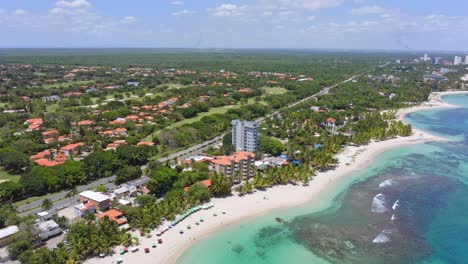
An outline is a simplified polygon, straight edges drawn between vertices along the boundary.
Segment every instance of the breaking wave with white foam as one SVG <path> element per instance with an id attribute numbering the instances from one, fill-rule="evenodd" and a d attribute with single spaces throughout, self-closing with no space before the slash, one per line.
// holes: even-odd
<path id="1" fill-rule="evenodd" d="M 400 206 L 399 201 L 400 200 L 396 200 L 392 207 L 393 210 L 397 210 L 395 209 L 398 208 Z"/>
<path id="2" fill-rule="evenodd" d="M 396 182 L 393 178 L 389 178 L 391 179 L 388 179 L 384 181 L 379 184 L 379 188 L 381 188 L 394 185 Z"/>
<path id="3" fill-rule="evenodd" d="M 381 244 L 389 242 L 391 240 L 390 235 L 392 234 L 392 230 L 388 229 L 384 229 L 375 239 L 374 237 L 373 243 Z"/>
<path id="4" fill-rule="evenodd" d="M 381 193 L 378 193 L 373 199 L 371 210 L 372 212 L 379 213 L 383 213 L 388 211 L 388 208 L 384 205 L 386 205 L 385 195 Z"/>

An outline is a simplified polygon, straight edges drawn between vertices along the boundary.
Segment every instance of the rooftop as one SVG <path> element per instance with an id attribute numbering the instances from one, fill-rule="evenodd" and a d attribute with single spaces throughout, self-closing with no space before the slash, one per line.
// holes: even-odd
<path id="1" fill-rule="evenodd" d="M 109 196 L 105 194 L 99 192 L 89 191 L 90 190 L 82 192 L 79 195 L 83 197 L 94 201 L 101 202 L 106 200 L 109 199 Z"/>
<path id="2" fill-rule="evenodd" d="M 13 226 L 5 227 L 7 228 L 0 229 L 0 239 L 8 237 L 15 234 L 19 232 L 19 230 L 18 226 L 14 225 Z"/>

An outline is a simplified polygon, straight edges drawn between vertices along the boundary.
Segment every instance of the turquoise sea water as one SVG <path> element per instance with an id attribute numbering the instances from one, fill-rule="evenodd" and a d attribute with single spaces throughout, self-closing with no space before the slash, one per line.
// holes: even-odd
<path id="1" fill-rule="evenodd" d="M 468 138 L 468 95 L 445 96 L 444 100 L 463 107 L 454 109 L 430 110 L 411 114 L 407 118 L 416 128 L 458 139 L 454 142 L 432 143 L 409 146 L 390 150 L 378 156 L 368 168 L 350 175 L 329 191 L 321 194 L 316 203 L 286 210 L 272 212 L 261 217 L 224 230 L 211 236 L 192 247 L 179 259 L 178 264 L 198 263 L 202 264 L 235 263 L 270 264 L 324 263 L 468 263 Z"/>

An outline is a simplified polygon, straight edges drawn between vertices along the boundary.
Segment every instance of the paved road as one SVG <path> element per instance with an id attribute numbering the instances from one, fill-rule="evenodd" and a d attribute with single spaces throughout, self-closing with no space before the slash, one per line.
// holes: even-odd
<path id="1" fill-rule="evenodd" d="M 163 162 L 169 161 L 175 158 L 182 157 L 187 157 L 198 154 L 215 145 L 221 142 L 226 133 L 225 133 L 212 139 L 178 152 L 169 155 L 169 156 L 158 159 L 158 161 Z M 322 95 L 328 94 L 330 90 L 344 83 L 350 82 L 356 78 L 372 71 L 378 68 L 384 67 L 390 64 L 390 62 L 386 63 L 376 67 L 357 75 L 355 75 L 348 79 L 328 87 L 326 87 L 317 93 L 286 106 L 286 108 L 290 108 L 307 101 Z M 65 191 L 49 197 L 48 198 L 54 203 L 53 208 L 58 210 L 74 205 L 78 199 L 78 195 L 71 197 L 67 197 L 69 191 Z M 115 189 L 116 187 L 113 183 L 115 176 L 104 178 L 86 185 L 77 187 L 78 193 L 82 191 L 95 188 L 100 185 L 104 185 L 109 189 Z M 16 211 L 21 212 L 19 216 L 23 216 L 43 211 L 41 207 L 43 199 L 24 205 L 18 207 Z M 279 110 L 260 118 L 256 119 L 257 122 L 262 123 L 268 118 L 278 114 L 280 110 Z M 142 165 L 142 170 L 147 167 Z"/>
<path id="2" fill-rule="evenodd" d="M 166 162 L 167 160 L 171 160 L 175 158 L 182 157 L 187 157 L 191 156 L 196 155 L 213 146 L 221 142 L 223 137 L 227 133 L 223 133 L 223 134 L 211 140 L 206 141 L 179 152 L 171 154 L 167 157 L 162 158 L 157 161 Z M 353 76 L 341 82 L 335 84 L 331 86 L 326 87 L 319 92 L 315 94 L 295 102 L 285 107 L 286 108 L 291 108 L 299 104 L 320 96 L 323 95 L 328 94 L 331 89 L 335 88 L 340 85 L 351 81 L 363 75 L 373 71 L 377 68 L 381 68 L 385 67 L 391 63 L 387 62 L 383 64 L 361 73 Z M 257 122 L 262 123 L 268 118 L 278 114 L 280 110 L 274 112 L 265 116 L 266 117 L 261 117 L 255 120 Z"/>
<path id="3" fill-rule="evenodd" d="M 77 189 L 78 193 L 89 189 L 93 189 L 100 185 L 103 185 L 109 188 L 115 188 L 113 181 L 115 178 L 115 176 L 110 176 L 112 177 L 103 178 L 97 181 L 92 182 L 86 185 L 79 186 L 75 189 Z M 57 204 L 59 208 L 61 204 L 65 204 L 65 200 L 72 200 L 67 197 L 70 191 L 64 191 L 47 198 L 53 202 L 54 202 L 54 209 Z M 36 212 L 42 211 L 41 207 L 44 199 L 42 199 L 35 201 L 18 207 L 17 212 L 23 212 L 28 211 L 36 207 L 39 211 Z M 76 201 L 77 195 L 76 199 L 71 199 Z"/>

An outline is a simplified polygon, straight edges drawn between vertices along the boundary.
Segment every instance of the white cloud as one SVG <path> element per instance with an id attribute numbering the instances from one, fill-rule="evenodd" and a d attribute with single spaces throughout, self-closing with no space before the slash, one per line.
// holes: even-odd
<path id="1" fill-rule="evenodd" d="M 173 1 L 169 4 L 180 6 L 184 5 L 186 3 L 183 1 Z"/>
<path id="2" fill-rule="evenodd" d="M 55 3 L 55 4 L 57 7 L 70 8 L 74 8 L 81 9 L 90 7 L 92 5 L 86 0 L 76 0 L 68 1 L 64 0 L 60 0 Z"/>
<path id="3" fill-rule="evenodd" d="M 313 21 L 317 18 L 314 16 L 308 16 L 306 19 L 309 21 Z"/>
<path id="4" fill-rule="evenodd" d="M 185 9 L 180 11 L 174 12 L 171 14 L 175 16 L 186 15 L 195 14 L 196 12 L 197 11 L 187 10 Z"/>
<path id="5" fill-rule="evenodd" d="M 2 9 L 0 9 L 0 14 L 4 14 L 6 11 Z"/>
<path id="6" fill-rule="evenodd" d="M 27 12 L 25 10 L 21 9 L 18 9 L 14 11 L 14 14 L 18 16 L 21 16 L 26 14 Z"/>
<path id="7" fill-rule="evenodd" d="M 222 17 L 237 16 L 242 15 L 247 6 L 243 5 L 244 6 L 240 6 L 233 4 L 222 4 L 212 9 L 213 16 L 224 16 Z"/>
<path id="8" fill-rule="evenodd" d="M 287 10 L 288 9 L 304 9 L 312 11 L 339 6 L 344 0 L 259 0 L 261 5 L 267 8 Z"/>
<path id="9" fill-rule="evenodd" d="M 70 14 L 70 11 L 63 8 L 57 7 L 55 8 L 54 8 L 50 10 L 49 9 L 49 14 L 56 15 L 61 15 Z"/>
<path id="10" fill-rule="evenodd" d="M 136 17 L 132 16 L 127 16 L 123 18 L 120 21 L 121 23 L 126 24 L 130 24 L 135 22 L 136 21 Z"/>
<path id="11" fill-rule="evenodd" d="M 368 15 L 377 14 L 381 14 L 385 12 L 385 10 L 383 7 L 375 5 L 371 6 L 364 6 L 357 8 L 351 10 L 351 14 L 356 15 Z"/>

